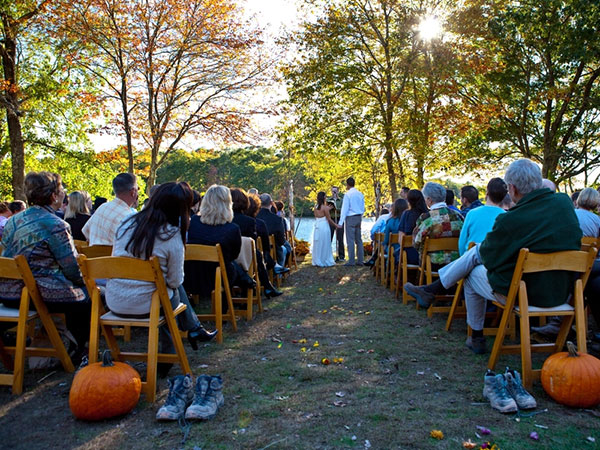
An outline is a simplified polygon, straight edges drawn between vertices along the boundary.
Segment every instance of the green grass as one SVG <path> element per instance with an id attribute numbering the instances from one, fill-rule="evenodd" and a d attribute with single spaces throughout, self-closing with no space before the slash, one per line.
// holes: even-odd
<path id="1" fill-rule="evenodd" d="M 457 322 L 449 334 L 444 329 L 445 317 L 438 316 L 428 319 L 424 311 L 416 311 L 413 304 L 405 306 L 375 282 L 367 268 L 344 268 L 317 269 L 304 264 L 299 271 L 290 275 L 283 287 L 286 295 L 264 302 L 266 311 L 250 322 L 240 321 L 238 334 L 226 327 L 224 344 L 211 343 L 194 353 L 186 346 L 194 373 L 222 374 L 224 381 L 225 405 L 212 421 L 192 424 L 187 443 L 181 445 L 182 433 L 177 423 L 158 424 L 154 419 L 157 408 L 167 396 L 166 380 L 160 380 L 158 402 L 152 406 L 142 399 L 133 413 L 121 418 L 93 424 L 75 421 L 68 410 L 68 389 L 72 376 L 59 371 L 41 384 L 36 383 L 44 374 L 26 372 L 26 393 L 20 397 L 11 396 L 7 388 L 0 388 L 0 427 L 4 445 L 14 448 L 147 448 L 258 449 L 266 447 L 276 449 L 364 448 L 367 439 L 373 449 L 460 449 L 464 440 L 483 442 L 476 435 L 478 425 L 492 429 L 490 439 L 504 449 L 550 448 L 555 449 L 595 448 L 585 439 L 592 435 L 600 443 L 600 420 L 587 412 L 563 407 L 551 401 L 537 383 L 532 391 L 539 404 L 537 411 L 549 411 L 516 422 L 514 415 L 503 415 L 491 409 L 481 395 L 487 357 L 473 354 L 464 348 L 465 326 Z M 519 367 L 519 356 L 501 357 L 497 370 L 503 370 L 504 366 Z M 441 429 L 446 437 L 439 442 L 428 436 L 432 429 Z M 140 332 L 134 332 L 134 346 L 143 347 L 146 337 Z M 537 431 L 541 439 L 536 443 L 528 438 L 530 431 Z M 343 358 L 343 363 L 334 365 L 333 358 Z M 332 364 L 321 365 L 322 358 L 328 358 Z"/>

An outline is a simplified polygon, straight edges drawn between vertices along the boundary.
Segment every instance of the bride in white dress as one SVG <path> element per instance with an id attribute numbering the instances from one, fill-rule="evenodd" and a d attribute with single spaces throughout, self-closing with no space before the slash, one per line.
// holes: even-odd
<path id="1" fill-rule="evenodd" d="M 312 250 L 312 266 L 327 267 L 334 266 L 335 264 L 333 256 L 330 224 L 337 228 L 342 228 L 331 219 L 330 214 L 331 206 L 326 204 L 326 196 L 325 192 L 319 192 L 317 196 L 317 204 L 314 213 L 316 219 L 314 224 Z"/>

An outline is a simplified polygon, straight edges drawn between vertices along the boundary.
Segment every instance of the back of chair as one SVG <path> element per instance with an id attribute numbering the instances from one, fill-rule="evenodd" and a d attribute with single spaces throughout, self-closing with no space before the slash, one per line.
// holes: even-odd
<path id="1" fill-rule="evenodd" d="M 423 253 L 424 255 L 431 252 L 442 251 L 458 251 L 458 242 L 459 238 L 457 237 L 431 238 L 427 237 L 424 244 L 424 248 Z"/>
<path id="2" fill-rule="evenodd" d="M 401 242 L 401 248 L 404 249 L 408 248 L 413 246 L 412 241 L 412 235 L 407 235 L 406 233 L 405 235 L 403 235 L 400 244 Z"/>
<path id="3" fill-rule="evenodd" d="M 22 277 L 17 264 L 16 259 L 20 257 L 25 258 L 21 255 L 19 255 L 15 258 L 0 257 L 0 277 L 10 279 L 22 279 Z"/>
<path id="4" fill-rule="evenodd" d="M 185 261 L 199 261 L 219 263 L 223 258 L 220 244 L 216 244 L 215 246 L 210 245 L 192 244 L 186 244 L 185 253 Z"/>
<path id="5" fill-rule="evenodd" d="M 549 271 L 567 271 L 581 274 L 582 287 L 585 287 L 597 252 L 597 248 L 591 248 L 586 251 L 573 250 L 548 253 L 532 253 L 526 248 L 521 248 L 510 287 L 509 296 L 516 294 L 516 290 L 520 283 L 522 274 Z"/>
<path id="6" fill-rule="evenodd" d="M 78 261 L 82 270 L 89 279 L 111 279 L 115 278 L 135 280 L 150 282 L 156 282 L 158 277 L 156 270 L 162 275 L 159 263 L 158 258 L 153 256 L 148 260 L 126 257 L 107 257 L 89 258 L 85 255 L 79 255 Z"/>
<path id="7" fill-rule="evenodd" d="M 108 245 L 96 245 L 92 246 L 86 246 L 78 248 L 79 253 L 84 255 L 88 258 L 108 257 L 112 255 L 112 246 Z"/>

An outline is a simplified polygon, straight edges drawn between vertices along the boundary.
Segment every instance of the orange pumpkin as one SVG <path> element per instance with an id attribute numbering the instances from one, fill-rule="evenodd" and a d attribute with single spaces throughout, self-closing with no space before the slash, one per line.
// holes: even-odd
<path id="1" fill-rule="evenodd" d="M 590 408 L 600 404 L 600 360 L 588 354 L 578 354 L 573 343 L 568 341 L 568 352 L 555 353 L 546 359 L 541 371 L 541 380 L 544 390 L 558 403 L 573 407 L 584 408 Z"/>
<path id="2" fill-rule="evenodd" d="M 71 388 L 69 398 L 69 405 L 73 414 L 79 419 L 92 421 L 100 420 L 125 414 L 131 411 L 139 401 L 142 383 L 138 372 L 128 364 L 112 361 L 110 351 L 106 350 L 103 354 L 103 362 L 91 364 L 81 369 L 75 376 Z"/>

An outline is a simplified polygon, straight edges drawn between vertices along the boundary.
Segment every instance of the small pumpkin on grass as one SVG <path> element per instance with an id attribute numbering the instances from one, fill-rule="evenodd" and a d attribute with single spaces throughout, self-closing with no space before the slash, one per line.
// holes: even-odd
<path id="1" fill-rule="evenodd" d="M 590 408 L 600 404 L 600 360 L 591 355 L 578 353 L 573 342 L 567 342 L 568 352 L 562 352 L 551 355 L 544 363 L 541 372 L 541 381 L 545 392 L 557 402 L 564 405 L 581 408 Z"/>
<path id="2" fill-rule="evenodd" d="M 135 407 L 139 400 L 142 383 L 138 372 L 127 364 L 119 362 L 112 362 L 110 350 L 105 350 L 103 354 L 103 362 L 94 363 L 82 368 L 74 377 L 69 396 L 69 405 L 73 414 L 79 419 L 93 421 L 114 417 L 128 413 Z"/>

